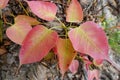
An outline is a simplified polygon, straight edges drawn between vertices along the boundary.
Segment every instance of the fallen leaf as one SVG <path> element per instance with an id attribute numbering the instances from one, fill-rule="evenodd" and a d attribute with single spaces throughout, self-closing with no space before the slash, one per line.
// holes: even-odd
<path id="1" fill-rule="evenodd" d="M 0 55 L 5 54 L 7 52 L 6 49 L 2 48 L 0 48 Z"/>

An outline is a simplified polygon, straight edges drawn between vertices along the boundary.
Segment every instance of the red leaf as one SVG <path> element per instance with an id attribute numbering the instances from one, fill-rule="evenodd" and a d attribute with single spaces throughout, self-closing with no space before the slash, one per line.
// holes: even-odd
<path id="1" fill-rule="evenodd" d="M 94 80 L 94 78 L 97 78 L 95 80 L 99 80 L 99 71 L 97 70 L 88 70 L 88 80 Z"/>
<path id="2" fill-rule="evenodd" d="M 41 25 L 37 25 L 39 26 L 34 27 L 28 34 L 23 42 L 23 44 L 20 51 L 19 57 L 20 61 L 20 65 L 23 64 L 31 63 L 39 61 L 45 57 L 48 53 L 55 45 L 58 38 L 58 36 L 56 32 L 52 30 L 48 29 Z"/>
<path id="3" fill-rule="evenodd" d="M 23 21 L 20 21 L 16 23 L 15 24 L 8 28 L 7 27 L 6 34 L 8 37 L 10 39 L 14 42 L 18 44 L 22 45 L 22 43 L 27 34 L 32 28 L 29 23 L 27 23 Z"/>
<path id="4" fill-rule="evenodd" d="M 59 61 L 59 65 L 62 75 L 64 75 L 64 73 L 68 70 L 69 66 L 74 58 L 76 54 L 75 50 L 74 50 L 72 45 L 69 39 L 62 39 L 60 37 L 56 45 L 56 47 L 57 54 Z"/>
<path id="5" fill-rule="evenodd" d="M 83 20 L 83 13 L 80 3 L 79 4 L 78 0 L 72 0 L 66 12 L 67 13 L 66 17 L 66 21 L 69 22 L 79 22 Z"/>
<path id="6" fill-rule="evenodd" d="M 36 25 L 40 23 L 41 22 L 39 22 L 34 18 L 24 15 L 19 15 L 15 18 L 15 22 L 24 21 L 32 25 Z"/>
<path id="7" fill-rule="evenodd" d="M 5 8 L 8 3 L 9 0 L 0 0 L 0 9 L 1 9 Z"/>
<path id="8" fill-rule="evenodd" d="M 107 56 L 108 58 L 108 42 L 104 31 L 95 23 L 91 21 L 87 21 L 89 22 L 86 22 L 79 27 L 76 28 L 71 30 L 72 31 L 69 31 L 68 35 L 72 43 L 75 50 L 79 52 L 87 54 L 94 58 L 96 63 L 99 64 L 101 64 L 104 58 L 105 60 Z"/>
<path id="9" fill-rule="evenodd" d="M 69 70 L 74 74 L 78 71 L 79 63 L 77 60 L 73 60 L 69 67 Z"/>
<path id="10" fill-rule="evenodd" d="M 41 1 L 27 1 L 28 4 L 32 12 L 38 16 L 39 17 L 45 20 L 50 21 L 54 20 L 57 10 L 57 6 L 53 3 Z"/>

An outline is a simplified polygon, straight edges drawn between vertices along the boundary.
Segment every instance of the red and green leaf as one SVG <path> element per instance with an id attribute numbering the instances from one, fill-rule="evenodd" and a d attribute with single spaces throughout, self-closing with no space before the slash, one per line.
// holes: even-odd
<path id="1" fill-rule="evenodd" d="M 80 3 L 79 4 L 78 0 L 72 0 L 66 12 L 67 13 L 66 17 L 66 21 L 69 22 L 81 22 L 83 19 L 83 13 Z"/>
<path id="2" fill-rule="evenodd" d="M 7 27 L 6 34 L 7 35 L 9 39 L 18 44 L 22 45 L 22 43 L 25 38 L 27 34 L 32 28 L 29 23 L 27 23 L 23 21 L 20 21 L 16 23 L 15 24 L 8 28 Z"/>
<path id="3" fill-rule="evenodd" d="M 34 18 L 24 15 L 17 15 L 19 16 L 15 17 L 15 21 L 16 23 L 20 21 L 23 21 L 28 23 L 32 25 L 36 25 L 40 23 L 39 21 L 38 21 Z"/>
<path id="4" fill-rule="evenodd" d="M 69 67 L 69 69 L 74 75 L 78 70 L 79 64 L 78 60 L 73 60 Z"/>
<path id="5" fill-rule="evenodd" d="M 15 17 L 15 24 L 10 27 L 6 30 L 6 33 L 9 38 L 10 39 L 14 42 L 18 44 L 22 45 L 22 43 L 26 36 L 28 32 L 32 29 L 31 25 L 36 25 L 40 23 L 35 19 L 31 17 L 24 15 L 17 15 L 19 16 Z"/>
<path id="6" fill-rule="evenodd" d="M 108 43 L 107 38 L 104 31 L 99 27 L 101 26 L 99 26 L 95 23 L 91 21 L 90 21 L 83 23 L 81 26 L 76 28 L 69 31 L 68 35 L 72 43 L 75 50 L 79 52 L 87 54 L 94 58 L 94 59 L 97 64 L 101 64 L 104 59 L 106 59 L 107 56 L 108 58 Z"/>
<path id="7" fill-rule="evenodd" d="M 8 3 L 9 0 L 0 0 L 0 9 L 1 9 L 5 8 Z"/>
<path id="8" fill-rule="evenodd" d="M 64 75 L 64 73 L 68 70 L 69 66 L 74 58 L 76 54 L 76 52 L 73 47 L 69 39 L 63 39 L 59 38 L 57 43 L 56 46 L 56 50 L 59 61 L 59 65 L 62 75 Z"/>
<path id="9" fill-rule="evenodd" d="M 57 9 L 57 7 L 54 3 L 42 1 L 27 1 L 28 4 L 32 12 L 36 15 L 42 19 L 49 21 L 55 20 L 54 19 L 56 15 Z"/>
<path id="10" fill-rule="evenodd" d="M 20 61 L 20 65 L 30 63 L 36 62 L 42 60 L 55 45 L 58 38 L 58 36 L 56 32 L 52 30 L 48 29 L 41 25 L 37 25 L 39 26 L 36 26 L 30 31 L 26 37 L 23 42 L 23 44 L 20 51 L 19 57 Z"/>

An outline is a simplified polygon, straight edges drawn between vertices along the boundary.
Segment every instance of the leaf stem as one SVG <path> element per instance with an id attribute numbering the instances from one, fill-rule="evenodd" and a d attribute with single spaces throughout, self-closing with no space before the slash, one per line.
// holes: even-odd
<path id="1" fill-rule="evenodd" d="M 29 16 L 28 12 L 27 11 L 19 0 L 16 1 L 18 1 L 20 5 L 23 9 L 27 16 Z"/>
<path id="2" fill-rule="evenodd" d="M 60 21 L 61 20 L 56 17 L 55 18 L 59 21 L 57 22 L 61 22 L 59 23 L 63 25 L 62 26 L 65 30 L 67 28 L 64 23 Z"/>
<path id="3" fill-rule="evenodd" d="M 23 64 L 19 64 L 19 65 L 15 73 L 15 75 L 17 75 L 22 65 Z"/>
<path id="4" fill-rule="evenodd" d="M 15 18 L 15 16 L 12 12 L 10 15 Z"/>
<path id="5" fill-rule="evenodd" d="M 67 40 L 67 37 L 68 33 L 67 28 L 64 23 L 59 20 L 61 19 L 59 19 L 56 17 L 55 17 L 57 21 L 58 19 L 58 21 L 62 26 L 65 31 L 65 37 Z"/>
<path id="6" fill-rule="evenodd" d="M 4 23 L 7 24 L 11 26 L 14 24 L 7 22 Z"/>

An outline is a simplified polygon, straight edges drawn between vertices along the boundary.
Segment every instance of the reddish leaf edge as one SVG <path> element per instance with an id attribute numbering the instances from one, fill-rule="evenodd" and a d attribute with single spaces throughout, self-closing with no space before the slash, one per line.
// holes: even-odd
<path id="1" fill-rule="evenodd" d="M 102 33 L 105 33 L 101 27 L 98 24 L 92 21 L 87 21 L 85 23 L 81 24 L 81 26 L 78 27 L 76 28 L 71 29 L 71 32 L 72 30 L 82 27 L 82 25 L 85 25 L 85 24 L 91 23 L 94 24 L 94 27 L 96 25 L 96 27 L 103 32 Z M 95 59 L 95 61 L 96 61 L 95 64 L 98 64 L 98 65 L 102 64 L 102 63 L 104 59 L 108 59 L 106 57 L 108 57 L 108 50 L 109 50 L 108 45 L 106 46 L 106 51 L 107 53 L 106 52 L 107 56 L 104 56 L 104 59 L 98 58 L 98 59 Z M 79 50 L 76 49 L 76 46 L 75 47 L 73 42 L 74 42 L 73 39 L 70 39 L 75 50 L 81 53 Z M 93 57 L 94 60 L 94 56 L 90 56 Z M 68 33 L 69 36 L 71 35 Z M 108 42 L 105 43 L 108 44 Z M 86 54 L 86 53 L 83 53 L 83 54 Z M 91 55 L 87 53 L 88 55 Z M 107 36 L 106 39 L 107 39 Z M 70 31 L 69 31 L 70 32 Z M 96 62 L 97 62 L 97 63 Z"/>
<path id="2" fill-rule="evenodd" d="M 40 58 L 40 60 L 39 61 L 41 61 L 50 51 L 55 46 L 55 43 L 57 42 L 57 39 L 58 39 L 58 34 L 55 31 L 53 31 L 54 30 L 48 29 L 42 25 L 38 25 L 33 28 L 31 31 L 27 34 L 26 38 L 24 39 L 23 44 L 22 46 L 23 48 L 21 48 L 21 50 L 20 50 L 19 59 L 20 59 L 20 65 L 24 64 L 35 63 L 35 62 L 38 62 L 38 60 L 36 61 L 36 59 L 33 62 L 30 62 L 29 59 L 28 60 L 26 60 L 26 56 L 25 56 L 25 59 L 23 58 L 23 62 L 22 59 L 20 57 L 20 53 L 22 57 L 24 56 L 22 54 L 23 54 L 23 52 L 26 52 L 26 51 L 24 51 L 24 47 L 25 47 L 26 50 L 26 45 L 28 45 L 28 43 L 25 42 L 30 39 L 28 39 L 32 35 L 31 33 L 35 33 L 36 34 L 35 30 L 37 30 L 38 29 L 38 27 L 40 28 L 41 27 L 42 27 L 41 30 L 47 30 L 47 33 L 48 31 L 51 30 L 51 35 L 54 34 L 56 36 L 56 38 L 54 37 L 54 39 L 56 39 L 56 42 L 53 44 L 54 46 L 53 46 L 49 49 L 49 51 L 48 50 L 45 56 L 42 56 L 42 59 Z M 37 55 L 38 55 L 38 52 L 37 52 Z M 43 46 L 42 48 L 44 48 Z M 39 38 L 41 38 L 39 37 Z M 39 42 L 39 43 L 41 43 Z M 25 45 L 25 44 L 27 44 Z M 46 46 L 48 46 L 46 45 Z M 27 51 L 27 52 L 29 52 Z M 27 54 L 25 53 L 25 54 Z M 44 33 L 44 32 L 43 32 Z M 34 34 L 33 34 L 34 35 Z M 35 38 L 36 38 L 36 37 Z M 24 46 L 24 47 L 23 46 Z M 28 49 L 29 50 L 29 49 Z M 37 50 L 38 50 L 38 49 Z M 23 51 L 22 50 L 23 50 Z M 38 58 L 37 58 L 38 59 Z M 25 61 L 24 61 L 25 60 Z M 26 62 L 25 62 L 26 61 Z"/>

